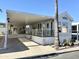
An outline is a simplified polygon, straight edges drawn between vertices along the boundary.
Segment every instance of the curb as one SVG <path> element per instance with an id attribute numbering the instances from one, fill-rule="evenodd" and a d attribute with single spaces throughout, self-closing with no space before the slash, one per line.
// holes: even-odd
<path id="1" fill-rule="evenodd" d="M 27 57 L 19 58 L 20 59 L 30 59 L 37 58 L 50 56 L 54 55 L 58 55 L 58 53 L 52 53 L 48 54 L 40 55 Z"/>
<path id="2" fill-rule="evenodd" d="M 63 52 L 59 52 L 56 54 L 61 54 L 68 53 L 72 52 L 79 51 L 79 49 L 77 50 L 67 51 Z"/>

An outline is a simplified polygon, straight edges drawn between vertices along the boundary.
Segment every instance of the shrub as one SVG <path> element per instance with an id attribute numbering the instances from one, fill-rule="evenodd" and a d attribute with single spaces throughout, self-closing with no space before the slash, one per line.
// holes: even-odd
<path id="1" fill-rule="evenodd" d="M 69 46 L 74 46 L 74 43 L 75 41 L 71 39 L 70 42 L 71 45 Z"/>
<path id="2" fill-rule="evenodd" d="M 70 46 L 69 41 L 65 39 L 63 42 L 63 46 Z"/>

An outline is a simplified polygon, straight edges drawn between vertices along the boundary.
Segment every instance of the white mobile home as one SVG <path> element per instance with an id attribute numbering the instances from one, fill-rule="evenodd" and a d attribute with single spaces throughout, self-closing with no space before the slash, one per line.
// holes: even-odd
<path id="1" fill-rule="evenodd" d="M 55 21 L 54 17 L 44 16 L 42 16 L 34 14 L 22 12 L 15 11 L 9 10 L 7 10 L 7 14 L 8 28 L 8 38 L 14 38 L 23 37 L 27 37 L 35 42 L 43 45 L 48 44 L 53 44 L 54 42 L 54 30 L 55 32 L 54 27 L 55 29 L 54 23 L 55 25 L 54 19 Z M 59 35 L 60 41 L 62 44 L 63 40 L 67 39 L 65 40 L 70 40 L 71 38 L 71 27 L 72 17 L 66 12 L 64 12 L 60 14 L 59 17 Z"/>

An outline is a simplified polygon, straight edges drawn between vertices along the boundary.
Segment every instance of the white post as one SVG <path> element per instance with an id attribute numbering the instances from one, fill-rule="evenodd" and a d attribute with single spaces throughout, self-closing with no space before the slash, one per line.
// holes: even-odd
<path id="1" fill-rule="evenodd" d="M 5 34 L 5 39 L 4 44 L 4 48 L 7 48 L 7 44 L 8 34 L 8 21 L 6 19 L 6 22 L 5 27 L 6 25 Z"/>
<path id="2" fill-rule="evenodd" d="M 42 39 L 44 34 L 43 31 L 45 26 L 46 25 L 42 23 Z M 43 45 L 45 45 L 45 39 L 43 39 Z"/>
<path id="3" fill-rule="evenodd" d="M 78 39 L 78 23 L 77 25 L 77 41 Z"/>

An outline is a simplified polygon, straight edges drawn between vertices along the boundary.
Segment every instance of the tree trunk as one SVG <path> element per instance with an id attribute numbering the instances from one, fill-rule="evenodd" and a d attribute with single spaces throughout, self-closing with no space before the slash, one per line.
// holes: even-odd
<path id="1" fill-rule="evenodd" d="M 55 28 L 54 33 L 55 39 L 55 43 L 54 41 L 56 49 L 59 48 L 60 44 L 59 35 L 59 28 L 58 15 L 58 0 L 55 0 L 55 16 L 54 23 L 55 27 L 53 28 Z"/>

